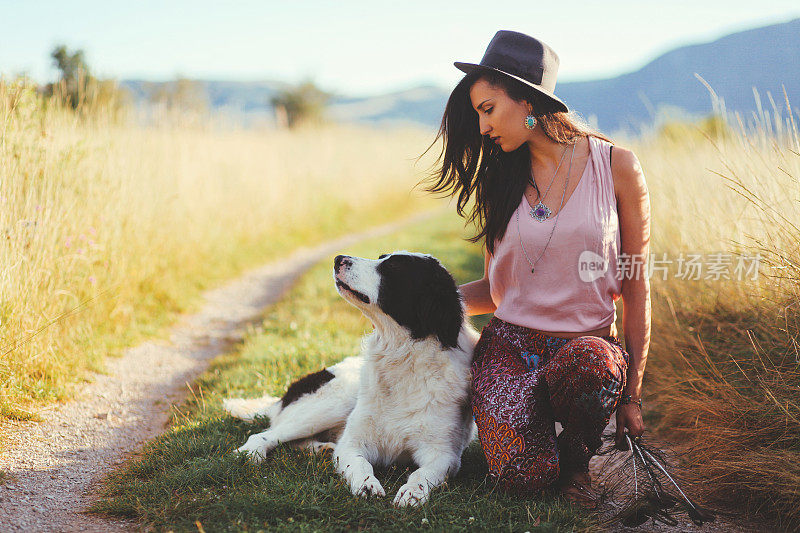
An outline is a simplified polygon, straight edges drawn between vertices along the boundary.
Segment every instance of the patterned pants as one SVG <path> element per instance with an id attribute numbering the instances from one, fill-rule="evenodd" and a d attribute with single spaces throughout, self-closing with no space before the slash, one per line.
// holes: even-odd
<path id="1" fill-rule="evenodd" d="M 538 492 L 553 484 L 562 472 L 587 471 L 589 460 L 601 446 L 601 435 L 615 409 L 624 387 L 629 356 L 615 336 L 585 336 L 569 339 L 549 336 L 493 318 L 483 331 L 476 348 L 472 367 L 474 392 L 472 402 L 472 409 L 491 475 L 502 489 L 522 493 Z M 555 421 L 562 423 L 563 432 L 556 438 Z"/>

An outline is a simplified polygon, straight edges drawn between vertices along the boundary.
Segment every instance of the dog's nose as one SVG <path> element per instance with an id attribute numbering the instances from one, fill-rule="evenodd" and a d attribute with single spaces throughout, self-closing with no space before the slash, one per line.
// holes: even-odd
<path id="1" fill-rule="evenodd" d="M 350 257 L 341 255 L 337 255 L 334 260 L 335 267 L 337 270 L 342 266 L 350 266 L 352 265 L 352 261 Z"/>

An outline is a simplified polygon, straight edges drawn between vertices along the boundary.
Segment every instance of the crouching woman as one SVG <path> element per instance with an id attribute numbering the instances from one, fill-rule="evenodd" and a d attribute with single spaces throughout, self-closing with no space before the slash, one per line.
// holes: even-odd
<path id="1" fill-rule="evenodd" d="M 649 244 L 649 196 L 642 171 L 633 152 L 614 146 L 606 137 L 582 124 L 554 94 L 558 56 L 540 40 L 516 32 L 500 31 L 492 40 L 480 64 L 455 63 L 466 74 L 449 97 L 439 134 L 444 143 L 440 167 L 429 190 L 458 196 L 457 211 L 475 222 L 479 231 L 473 241 L 485 241 L 485 270 L 483 278 L 460 286 L 469 315 L 495 313 L 477 345 L 473 367 L 473 411 L 491 474 L 501 487 L 520 493 L 534 493 L 554 486 L 578 504 L 592 499 L 588 462 L 601 446 L 601 434 L 616 409 L 618 439 L 641 436 L 644 428 L 641 412 L 642 381 L 649 343 L 650 321 L 649 284 L 644 270 Z M 621 296 L 624 306 L 622 321 L 626 350 L 616 334 L 616 302 Z M 561 422 L 563 430 L 557 437 L 554 422 Z"/>

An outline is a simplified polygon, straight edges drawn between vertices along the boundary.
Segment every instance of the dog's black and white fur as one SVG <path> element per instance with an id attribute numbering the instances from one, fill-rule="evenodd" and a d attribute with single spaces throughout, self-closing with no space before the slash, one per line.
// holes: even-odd
<path id="1" fill-rule="evenodd" d="M 453 278 L 435 258 L 422 254 L 396 252 L 374 260 L 338 255 L 334 263 L 334 276 L 338 292 L 372 321 L 375 330 L 364 339 L 362 353 L 293 383 L 282 399 L 267 397 L 256 400 L 227 400 L 224 407 L 233 415 L 246 420 L 265 415 L 271 419 L 269 430 L 252 436 L 238 451 L 247 452 L 253 460 L 260 460 L 280 443 L 291 442 L 317 450 L 332 448 L 337 471 L 346 479 L 353 494 L 385 496 L 384 489 L 373 473 L 373 466 L 383 466 L 398 462 L 414 462 L 419 468 L 413 471 L 394 499 L 394 504 L 400 506 L 421 504 L 427 501 L 431 489 L 459 470 L 463 451 L 476 434 L 469 405 L 470 365 L 477 334 L 466 322 L 462 302 Z"/>

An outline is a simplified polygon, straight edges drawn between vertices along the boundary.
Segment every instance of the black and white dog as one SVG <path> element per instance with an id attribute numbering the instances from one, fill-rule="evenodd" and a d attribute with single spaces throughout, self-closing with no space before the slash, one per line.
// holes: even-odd
<path id="1" fill-rule="evenodd" d="M 374 475 L 373 466 L 384 466 L 397 462 L 412 462 L 418 465 L 393 500 L 398 507 L 426 503 L 431 489 L 459 470 L 462 452 L 474 438 L 475 430 L 469 403 L 471 358 L 478 335 L 466 322 L 460 294 L 452 277 L 435 258 L 422 254 L 395 252 L 374 260 L 338 255 L 334 262 L 334 277 L 338 293 L 371 320 L 375 330 L 364 339 L 362 353 L 293 383 L 281 399 L 266 397 L 255 400 L 225 400 L 225 409 L 233 415 L 246 420 L 268 415 L 272 424 L 268 430 L 252 436 L 238 451 L 248 453 L 253 460 L 260 460 L 280 443 L 292 443 L 316 450 L 331 449 L 338 472 L 346 479 L 353 494 L 385 496 L 384 489 Z"/>

